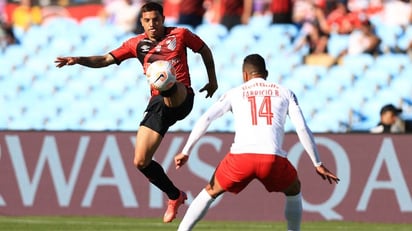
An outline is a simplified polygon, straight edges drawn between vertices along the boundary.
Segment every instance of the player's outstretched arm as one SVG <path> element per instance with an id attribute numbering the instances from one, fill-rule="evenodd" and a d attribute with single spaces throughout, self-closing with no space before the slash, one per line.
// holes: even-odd
<path id="1" fill-rule="evenodd" d="M 99 56 L 77 57 L 57 57 L 54 62 L 56 63 L 56 67 L 60 68 L 67 65 L 72 65 L 77 64 L 89 67 L 96 68 L 105 67 L 107 66 L 115 63 L 115 60 L 111 54 L 108 54 Z"/>
<path id="2" fill-rule="evenodd" d="M 323 164 L 317 167 L 316 166 L 316 170 L 317 174 L 321 176 L 324 180 L 328 180 L 331 185 L 334 181 L 336 184 L 341 180 L 331 172 L 323 165 Z"/>
<path id="3" fill-rule="evenodd" d="M 73 65 L 77 63 L 77 61 L 78 57 L 57 57 L 55 61 L 54 62 L 56 63 L 56 67 L 60 68 L 66 65 Z"/>

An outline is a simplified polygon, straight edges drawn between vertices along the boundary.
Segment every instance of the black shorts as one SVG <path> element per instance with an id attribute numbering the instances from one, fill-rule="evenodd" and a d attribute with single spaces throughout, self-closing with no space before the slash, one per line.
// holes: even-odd
<path id="1" fill-rule="evenodd" d="M 155 96 L 152 97 L 145 111 L 144 117 L 139 126 L 145 126 L 157 132 L 161 135 L 164 136 L 170 126 L 174 124 L 178 121 L 184 119 L 191 111 L 193 107 L 194 98 L 194 94 L 192 89 L 188 89 L 186 98 L 184 102 L 180 106 L 171 108 L 166 106 L 161 95 Z"/>

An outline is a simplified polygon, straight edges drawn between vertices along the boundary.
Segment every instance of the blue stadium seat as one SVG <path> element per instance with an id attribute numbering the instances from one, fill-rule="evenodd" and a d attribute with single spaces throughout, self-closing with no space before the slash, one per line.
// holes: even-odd
<path id="1" fill-rule="evenodd" d="M 29 56 L 37 54 L 40 50 L 47 49 L 51 38 L 48 34 L 48 31 L 42 26 L 32 25 L 28 30 L 20 41 L 21 42 L 21 46 L 23 46 Z"/>
<path id="2" fill-rule="evenodd" d="M 361 101 L 360 99 L 366 100 L 366 101 L 375 97 L 376 96 L 376 92 L 379 90 L 379 86 L 378 83 L 374 82 L 370 82 L 365 79 L 361 80 L 359 80 L 355 82 L 354 86 L 349 90 L 353 92 L 351 93 L 354 95 L 356 95 L 361 98 L 358 100 Z M 353 99 L 355 97 L 351 97 L 353 100 L 358 101 L 355 99 Z"/>
<path id="3" fill-rule="evenodd" d="M 82 67 L 77 75 L 71 75 L 73 76 L 73 80 L 77 81 L 80 83 L 82 83 L 90 88 L 92 88 L 99 87 L 103 82 L 106 77 L 110 74 L 113 69 L 107 68 L 94 68 Z"/>
<path id="4" fill-rule="evenodd" d="M 129 113 L 132 113 L 133 108 L 128 102 L 121 100 L 111 100 L 104 104 L 94 105 L 96 112 L 90 120 L 95 122 L 88 124 L 94 126 L 98 129 L 96 125 L 101 124 L 105 128 L 109 130 L 117 130 L 120 126 L 126 126 L 121 124 L 126 122 L 133 119 L 129 118 Z M 127 128 L 130 130 L 136 130 L 138 125 L 136 122 L 133 128 Z M 137 120 L 141 118 L 133 118 Z M 128 129 L 125 127 L 121 128 L 124 129 Z"/>
<path id="5" fill-rule="evenodd" d="M 79 24 L 76 19 L 69 17 L 55 17 L 51 19 L 46 21 L 42 24 L 42 26 L 46 32 L 47 31 L 48 31 L 53 34 L 48 34 L 51 36 L 59 36 L 57 37 L 64 36 L 68 36 L 72 33 L 77 33 Z"/>
<path id="6" fill-rule="evenodd" d="M 45 71 L 42 75 L 39 75 L 39 79 L 43 79 L 49 83 L 54 85 L 57 89 L 61 89 L 65 87 L 68 82 L 69 81 L 70 81 L 72 77 L 72 73 L 76 72 L 72 72 L 72 68 L 62 68 L 62 69 L 54 67 L 51 67 Z M 75 71 L 76 70 L 77 70 L 74 65 L 73 67 Z"/>
<path id="7" fill-rule="evenodd" d="M 412 73 L 412 69 L 410 66 L 402 70 L 400 74 L 394 77 L 389 86 L 389 87 L 392 91 L 397 93 L 399 95 L 405 99 L 409 99 L 412 100 L 412 78 L 411 80 Z"/>
<path id="8" fill-rule="evenodd" d="M 269 15 L 253 15 L 249 20 L 248 27 L 250 28 L 249 33 L 251 33 L 258 39 L 265 35 L 268 29 L 271 25 L 272 17 Z"/>
<path id="9" fill-rule="evenodd" d="M 223 42 L 224 38 L 228 35 L 229 31 L 228 30 L 225 26 L 221 24 L 216 24 L 204 23 L 195 28 L 195 33 L 203 39 L 208 45 L 211 49 L 213 49 L 217 46 L 218 46 L 220 42 Z"/>
<path id="10" fill-rule="evenodd" d="M 298 98 L 298 99 L 302 97 L 302 96 L 305 92 L 306 91 L 306 87 L 304 83 L 303 83 L 297 79 L 293 78 L 285 78 L 284 80 L 283 78 L 281 84 L 286 87 L 293 91 L 296 95 Z"/>
<path id="11" fill-rule="evenodd" d="M 404 30 L 404 33 L 399 36 L 397 42 L 397 47 L 403 51 L 407 51 L 409 47 L 412 43 L 412 26 L 411 24 L 407 26 L 406 26 Z"/>
<path id="12" fill-rule="evenodd" d="M 326 95 L 324 91 L 306 90 L 298 99 L 303 110 L 307 109 L 307 113 L 310 113 L 315 112 L 322 108 L 326 107 L 329 101 L 329 99 L 327 95 Z"/>
<path id="13" fill-rule="evenodd" d="M 349 44 L 349 35 L 335 34 L 336 33 L 332 34 L 331 34 L 328 40 L 327 46 L 328 52 L 328 54 L 332 56 L 333 57 L 338 57 L 339 54 L 343 51 L 347 49 Z"/>
<path id="14" fill-rule="evenodd" d="M 310 127 L 313 132 L 328 132 L 333 133 L 344 132 L 346 131 L 346 127 L 342 126 L 341 122 L 333 115 L 336 114 L 331 112 L 333 111 L 325 110 L 321 110 L 314 115 L 312 119 L 308 122 L 308 126 Z"/>
<path id="15" fill-rule="evenodd" d="M 203 65 L 196 65 L 196 66 L 192 66 L 191 65 L 190 70 L 192 85 L 193 89 L 198 90 L 202 88 L 206 82 L 204 81 L 207 81 L 207 73 Z M 222 60 L 218 58 L 215 60 L 216 69 L 219 70 L 224 69 L 225 64 L 225 60 Z M 220 76 L 220 71 L 217 71 L 217 76 Z M 221 77 L 224 78 L 224 76 Z"/>
<path id="16" fill-rule="evenodd" d="M 385 53 L 387 54 L 383 54 L 376 57 L 375 60 L 374 65 L 373 63 L 372 68 L 382 68 L 389 72 L 392 76 L 395 76 L 401 73 L 399 72 L 404 68 L 411 65 L 411 61 L 409 56 L 407 54 L 399 53 Z"/>
<path id="17" fill-rule="evenodd" d="M 381 107 L 387 103 L 389 102 L 382 102 L 378 100 L 370 100 L 361 108 L 359 109 L 360 113 L 365 117 L 362 118 L 364 119 L 359 121 L 353 125 L 353 129 L 360 130 L 368 130 L 373 127 L 377 125 L 380 119 L 380 115 L 379 114 Z M 393 103 L 395 102 L 391 102 L 389 103 Z"/>
<path id="18" fill-rule="evenodd" d="M 8 58 L 8 65 L 11 65 L 13 69 L 16 68 L 20 68 L 20 66 L 24 64 L 27 59 L 29 55 L 25 48 L 26 47 L 21 46 L 17 44 L 12 44 L 14 45 L 9 45 L 5 51 L 3 56 Z"/>
<path id="19" fill-rule="evenodd" d="M 77 46 L 75 51 L 73 53 L 77 54 L 77 53 L 81 54 L 85 53 L 90 54 L 102 54 L 106 53 L 110 50 L 114 49 L 120 46 L 122 44 L 117 41 L 117 37 L 110 32 L 108 32 L 103 30 L 99 33 L 101 34 L 90 35 L 85 38 L 83 42 Z"/>
<path id="20" fill-rule="evenodd" d="M 96 36 L 100 37 L 98 32 L 107 30 L 108 26 L 107 24 L 103 22 L 101 18 L 97 16 L 90 16 L 83 18 L 79 23 L 79 30 L 82 35 L 82 37 L 86 38 L 90 36 Z"/>
<path id="21" fill-rule="evenodd" d="M 252 34 L 248 25 L 244 24 L 237 24 L 230 29 L 228 34 L 226 38 L 236 38 L 240 39 L 246 37 L 255 39 L 254 35 Z"/>
<path id="22" fill-rule="evenodd" d="M 400 37 L 403 32 L 403 28 L 399 25 L 392 25 L 382 24 L 379 26 L 374 28 L 377 35 L 381 40 L 381 42 L 379 46 L 380 51 L 383 53 L 387 53 L 394 52 L 397 47 L 398 38 Z"/>
<path id="23" fill-rule="evenodd" d="M 37 79 L 39 80 L 34 81 L 30 88 L 31 88 L 30 91 L 32 91 L 36 93 L 38 98 L 42 100 L 49 99 L 53 97 L 53 95 L 57 90 L 54 84 L 45 80 L 41 80 Z"/>
<path id="24" fill-rule="evenodd" d="M 6 129 L 9 130 L 31 130 L 32 128 L 30 118 L 26 118 L 21 116 L 22 117 L 13 117 L 9 120 L 8 121 Z"/>
<path id="25" fill-rule="evenodd" d="M 360 106 L 362 104 L 356 105 L 355 102 L 349 100 L 343 97 L 339 97 L 334 99 L 326 104 L 324 110 L 329 111 L 330 115 L 338 119 L 341 123 L 348 124 L 349 124 L 349 120 L 350 112 L 352 108 L 356 108 Z M 344 95 L 344 92 L 342 92 L 342 95 Z"/>
<path id="26" fill-rule="evenodd" d="M 81 37 L 79 36 L 74 35 L 72 36 L 64 37 L 66 36 L 58 37 L 54 37 L 50 42 L 48 46 L 49 51 L 50 55 L 53 55 L 53 57 L 62 56 L 67 56 L 72 54 L 78 47 L 82 47 L 83 45 L 83 41 Z"/>
<path id="27" fill-rule="evenodd" d="M 340 97 L 340 95 L 345 89 L 345 88 L 344 84 L 339 81 L 338 79 L 334 79 L 333 77 L 328 75 L 317 83 L 314 89 L 314 91 L 318 92 L 320 96 L 321 95 L 328 98 L 329 99 L 334 99 Z"/>
<path id="28" fill-rule="evenodd" d="M 18 83 L 19 82 L 15 81 L 10 77 L 11 75 L 8 76 L 3 78 L 0 78 L 0 102 L 6 101 L 11 102 L 13 101 L 13 99 L 17 98 L 21 90 L 21 88 Z M 6 113 L 9 111 L 5 110 L 3 110 L 1 111 Z"/>
<path id="29" fill-rule="evenodd" d="M 268 58 L 266 62 L 268 70 L 273 70 L 273 69 L 280 73 L 284 76 L 292 74 L 292 70 L 301 65 L 302 65 L 303 59 L 302 61 L 303 57 L 301 55 L 297 54 L 291 54 L 287 56 L 282 54 L 278 55 L 275 55 L 271 57 Z"/>
<path id="30" fill-rule="evenodd" d="M 347 88 L 352 87 L 355 81 L 355 76 L 350 69 L 342 65 L 334 65 L 336 66 L 331 66 L 328 70 L 326 75 L 325 78 L 331 81 L 335 81 L 335 82 L 340 84 L 343 87 Z"/>
<path id="31" fill-rule="evenodd" d="M 396 90 L 390 87 L 386 87 L 388 88 L 381 89 L 378 91 L 377 92 L 375 98 L 372 100 L 379 101 L 381 105 L 389 104 L 391 103 L 396 105 L 402 102 L 402 95 Z"/>
<path id="32" fill-rule="evenodd" d="M 355 132 L 368 132 L 374 127 L 378 124 L 378 121 L 377 121 L 370 119 L 364 119 L 366 120 L 356 122 L 350 125 L 350 131 Z"/>
<path id="33" fill-rule="evenodd" d="M 271 24 L 265 34 L 272 37 L 284 36 L 292 40 L 298 36 L 299 32 L 299 31 L 296 25 L 292 24 Z"/>
<path id="34" fill-rule="evenodd" d="M 71 90 L 65 89 L 60 89 L 60 90 L 56 92 L 53 96 L 53 100 L 57 103 L 61 105 L 63 106 L 61 107 L 66 107 L 70 105 L 76 101 L 76 96 Z M 102 99 L 100 100 L 105 100 L 103 99 Z"/>
<path id="35" fill-rule="evenodd" d="M 240 65 L 234 65 L 230 67 L 229 66 L 227 67 L 219 73 L 217 73 L 219 81 L 220 80 L 219 84 L 219 88 L 221 88 L 223 92 L 224 91 L 228 90 L 234 87 L 236 87 L 243 83 L 241 67 L 241 63 Z M 202 81 L 204 82 L 203 85 L 206 81 Z"/>
<path id="36" fill-rule="evenodd" d="M 314 87 L 317 83 L 319 81 L 325 76 L 327 69 L 326 67 L 322 66 L 321 66 L 300 65 L 295 68 L 292 71 L 290 78 L 294 78 L 300 81 L 308 87 Z"/>
<path id="37" fill-rule="evenodd" d="M 374 95 L 376 91 L 373 88 L 373 86 L 361 86 L 356 85 L 356 86 L 347 89 L 346 91 L 342 92 L 342 93 L 339 100 L 340 100 L 349 104 L 354 108 L 360 108 L 364 103 L 367 100 Z"/>
<path id="38" fill-rule="evenodd" d="M 23 89 L 30 89 L 33 83 L 37 77 L 35 73 L 34 73 L 28 69 L 22 68 L 21 68 L 14 71 L 12 77 L 13 78 L 12 81 L 13 81 L 17 84 L 16 85 Z"/>
<path id="39" fill-rule="evenodd" d="M 137 130 L 139 126 L 140 121 L 140 117 L 134 117 L 130 116 L 129 118 L 123 119 L 120 121 L 119 122 L 117 126 L 117 130 L 124 131 L 133 131 L 133 132 Z"/>
<path id="40" fill-rule="evenodd" d="M 145 108 L 145 107 L 149 101 L 150 96 L 149 92 L 148 87 L 145 87 L 141 86 L 140 88 L 132 89 L 124 93 L 123 97 L 118 100 L 122 100 L 125 104 L 127 104 L 129 108 L 133 110 L 133 115 L 137 116 L 133 119 L 140 119 L 143 115 Z"/>
<path id="41" fill-rule="evenodd" d="M 380 66 L 381 67 L 374 67 L 366 70 L 363 75 L 358 77 L 357 82 L 359 82 L 363 81 L 368 82 L 373 86 L 373 84 L 376 84 L 381 87 L 385 87 L 389 85 L 392 79 L 392 77 L 390 73 L 384 68 Z"/>
<path id="42" fill-rule="evenodd" d="M 83 80 L 77 80 L 71 79 L 61 91 L 67 91 L 67 92 L 72 94 L 76 99 L 86 99 L 89 95 L 91 91 L 91 87 L 88 83 Z"/>
<path id="43" fill-rule="evenodd" d="M 219 39 L 223 39 L 227 36 L 229 32 L 227 28 L 224 25 L 220 24 L 204 23 L 195 28 L 195 33 L 197 34 L 202 37 L 202 36 L 206 36 L 209 34 L 213 34 L 217 36 L 218 36 Z"/>
<path id="44" fill-rule="evenodd" d="M 362 75 L 366 69 L 370 68 L 373 64 L 375 60 L 373 56 L 369 54 L 365 53 L 361 53 L 363 54 L 353 55 L 346 55 L 342 58 L 342 62 L 341 65 L 342 65 L 350 70 L 357 77 Z"/>
<path id="45" fill-rule="evenodd" d="M 26 68 L 34 74 L 40 77 L 46 75 L 50 68 L 51 70 L 53 63 L 53 56 L 46 57 L 38 56 L 37 57 L 33 56 L 33 57 L 28 58 L 26 62 L 25 63 L 25 68 Z"/>
<path id="46" fill-rule="evenodd" d="M 285 54 L 293 49 L 292 39 L 284 35 L 272 33 L 266 33 L 268 34 L 263 34 L 257 42 L 258 45 L 252 46 L 251 49 L 257 51 L 254 53 L 258 53 L 262 55 L 263 57 L 268 58 L 271 56 L 277 56 L 275 55 Z"/>
<path id="47" fill-rule="evenodd" d="M 217 47 L 217 49 L 223 49 L 229 55 L 231 54 L 236 56 L 241 55 L 239 56 L 244 56 L 245 53 L 248 53 L 248 49 L 256 45 L 256 40 L 253 34 L 250 33 L 249 30 L 248 26 L 243 24 L 239 24 L 231 28 L 230 32 L 223 42 L 220 47 Z"/>
<path id="48" fill-rule="evenodd" d="M 11 76 L 13 71 L 17 68 L 19 64 L 13 59 L 9 57 L 6 57 L 5 54 L 1 54 L 0 57 L 0 79 L 6 78 L 7 76 Z"/>

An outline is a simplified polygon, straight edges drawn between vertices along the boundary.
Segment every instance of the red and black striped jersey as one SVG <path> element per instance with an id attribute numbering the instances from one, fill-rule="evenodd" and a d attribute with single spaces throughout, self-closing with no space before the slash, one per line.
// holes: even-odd
<path id="1" fill-rule="evenodd" d="M 166 60 L 172 63 L 176 71 L 176 77 L 177 81 L 181 82 L 190 88 L 191 83 L 187 58 L 187 48 L 190 48 L 194 52 L 198 52 L 204 45 L 204 41 L 199 37 L 186 28 L 174 27 L 165 27 L 165 36 L 161 41 L 157 42 L 152 41 L 143 33 L 131 38 L 126 41 L 118 48 L 109 53 L 115 58 L 117 64 L 120 64 L 124 60 L 131 58 L 137 58 L 143 66 L 144 74 L 150 63 L 151 63 L 157 60 Z"/>

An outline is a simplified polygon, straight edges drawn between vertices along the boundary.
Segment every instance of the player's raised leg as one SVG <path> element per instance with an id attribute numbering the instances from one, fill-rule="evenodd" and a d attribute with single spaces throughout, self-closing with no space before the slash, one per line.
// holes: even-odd
<path id="1" fill-rule="evenodd" d="M 144 126 L 140 126 L 136 138 L 136 142 L 134 162 L 135 166 L 146 176 L 148 180 L 162 191 L 167 194 L 168 198 L 169 198 L 168 207 L 164 216 L 164 222 L 171 222 L 176 216 L 178 208 L 187 198 L 184 192 L 181 192 L 173 183 L 166 174 L 162 166 L 158 163 L 156 161 L 152 160 L 154 153 L 160 144 L 163 137 L 158 133 L 149 128 Z"/>

